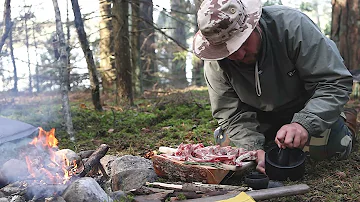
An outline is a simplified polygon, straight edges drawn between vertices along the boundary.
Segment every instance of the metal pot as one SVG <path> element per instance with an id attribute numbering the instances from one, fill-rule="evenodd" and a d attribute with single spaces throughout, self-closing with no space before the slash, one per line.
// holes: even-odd
<path id="1" fill-rule="evenodd" d="M 278 147 L 274 147 L 265 153 L 265 171 L 269 178 L 269 179 L 283 181 L 289 179 L 293 181 L 298 180 L 302 178 L 305 172 L 305 164 L 306 154 L 300 149 L 296 148 L 290 149 L 288 148 L 280 150 Z"/>

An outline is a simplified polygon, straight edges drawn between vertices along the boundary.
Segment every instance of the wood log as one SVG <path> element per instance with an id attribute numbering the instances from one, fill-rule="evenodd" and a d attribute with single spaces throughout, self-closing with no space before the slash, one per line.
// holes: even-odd
<path id="1" fill-rule="evenodd" d="M 77 153 L 77 154 L 81 159 L 85 159 L 90 157 L 95 151 L 96 150 L 85 150 L 87 151 L 82 151 Z"/>
<path id="2" fill-rule="evenodd" d="M 157 175 L 161 177 L 165 177 L 171 180 L 179 180 L 185 182 L 200 182 L 210 184 L 219 184 L 230 171 L 239 172 L 243 172 L 255 164 L 252 162 L 244 162 L 244 166 L 240 167 L 223 164 L 217 164 L 216 163 L 217 167 L 202 165 L 190 165 L 185 163 L 187 162 L 173 160 L 160 155 L 156 155 L 152 157 L 153 165 L 155 171 Z"/>
<path id="3" fill-rule="evenodd" d="M 244 191 L 248 190 L 248 187 L 237 186 L 227 185 L 210 184 L 206 184 L 198 183 L 194 182 L 196 183 L 184 183 L 182 186 L 182 191 L 186 191 L 205 192 L 209 192 L 221 190 L 228 191 Z"/>
<path id="4" fill-rule="evenodd" d="M 253 198 L 255 200 L 262 200 L 276 198 L 280 197 L 297 195 L 306 193 L 308 192 L 310 188 L 308 185 L 304 184 L 300 184 L 296 185 L 293 185 L 280 187 L 264 189 L 252 191 L 244 192 Z M 199 198 L 197 199 L 186 200 L 186 202 L 201 202 L 216 201 L 229 199 L 234 197 L 238 195 L 240 192 L 235 192 L 237 193 L 232 193 L 210 197 Z"/>
<path id="5" fill-rule="evenodd" d="M 108 150 L 109 150 L 109 146 L 105 144 L 101 144 L 98 149 L 94 152 L 91 155 L 84 164 L 84 169 L 77 175 L 80 177 L 84 177 L 92 168 L 98 164 L 100 164 L 100 159 L 105 156 Z"/>

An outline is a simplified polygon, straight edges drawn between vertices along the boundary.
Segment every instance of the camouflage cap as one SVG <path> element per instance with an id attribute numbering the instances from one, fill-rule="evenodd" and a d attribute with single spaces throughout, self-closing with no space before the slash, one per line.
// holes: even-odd
<path id="1" fill-rule="evenodd" d="M 219 60 L 229 56 L 230 55 L 240 48 L 255 28 L 260 18 L 262 7 L 261 0 L 204 0 L 202 3 L 198 12 L 198 22 L 199 30 L 194 37 L 193 44 L 193 50 L 196 56 L 204 60 Z"/>

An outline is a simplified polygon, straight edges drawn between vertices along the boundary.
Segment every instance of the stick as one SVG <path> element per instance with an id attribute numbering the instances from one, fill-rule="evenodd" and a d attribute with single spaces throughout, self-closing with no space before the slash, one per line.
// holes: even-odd
<path id="1" fill-rule="evenodd" d="M 250 191 L 246 192 L 245 193 L 252 197 L 253 197 L 254 200 L 259 200 L 268 199 L 287 196 L 302 194 L 306 193 L 308 192 L 310 188 L 308 185 L 304 184 L 298 184 L 300 185 L 295 185 L 279 187 L 274 188 L 264 189 L 254 191 Z M 199 199 L 185 200 L 188 202 L 202 202 L 215 201 L 229 199 L 234 197 L 238 195 L 240 193 L 238 192 L 234 193 L 210 197 L 200 198 Z"/>
<path id="2" fill-rule="evenodd" d="M 109 149 L 109 146 L 105 144 L 102 144 L 95 152 L 91 154 L 91 155 L 88 159 L 84 164 L 84 170 L 79 174 L 77 175 L 80 177 L 84 177 L 93 167 L 99 163 L 101 158 L 106 154 Z"/>

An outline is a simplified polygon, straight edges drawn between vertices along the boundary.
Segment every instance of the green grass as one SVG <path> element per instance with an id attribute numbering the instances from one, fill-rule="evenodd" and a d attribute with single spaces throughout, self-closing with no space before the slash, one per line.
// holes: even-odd
<path id="1" fill-rule="evenodd" d="M 143 155 L 150 151 L 156 150 L 161 146 L 175 147 L 181 143 L 203 143 L 207 145 L 213 144 L 213 132 L 217 125 L 216 121 L 212 118 L 208 96 L 206 89 L 181 92 L 172 92 L 160 97 L 135 100 L 135 107 L 113 105 L 115 99 L 104 99 L 104 112 L 94 112 L 89 95 L 84 93 L 71 96 L 71 110 L 76 139 L 75 145 L 69 141 L 69 137 L 66 133 L 66 129 L 62 120 L 61 107 L 58 97 L 54 96 L 50 97 L 43 95 L 36 97 L 27 97 L 15 98 L 13 103 L 7 103 L 8 98 L 0 99 L 0 110 L 1 116 L 23 121 L 48 130 L 56 128 L 56 135 L 59 140 L 59 148 L 68 148 L 73 149 L 77 152 L 83 150 L 95 149 L 101 144 L 108 144 L 110 148 L 108 154 L 121 155 L 129 154 L 136 155 Z M 304 195 L 279 198 L 267 201 L 357 201 L 360 196 L 360 149 L 356 147 L 348 160 L 340 161 L 307 162 L 306 174 L 303 180 L 296 182 L 285 182 L 285 184 L 304 183 L 308 184 L 311 188 L 310 192 Z M 352 105 L 357 107 L 359 102 L 353 100 Z M 338 176 L 340 172 L 346 175 Z"/>

